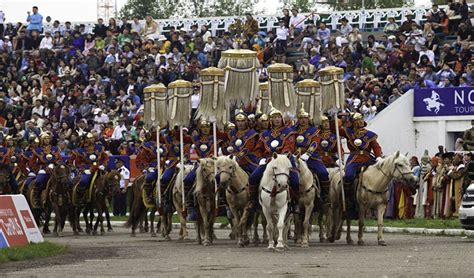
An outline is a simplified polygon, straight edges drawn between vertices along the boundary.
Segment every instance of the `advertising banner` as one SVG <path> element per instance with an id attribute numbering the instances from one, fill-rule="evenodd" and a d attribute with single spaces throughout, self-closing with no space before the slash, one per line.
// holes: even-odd
<path id="1" fill-rule="evenodd" d="M 463 116 L 474 115 L 474 87 L 452 87 L 450 88 L 418 89 L 414 89 L 414 116 L 419 117 L 430 116 L 428 117 L 439 116 Z"/>

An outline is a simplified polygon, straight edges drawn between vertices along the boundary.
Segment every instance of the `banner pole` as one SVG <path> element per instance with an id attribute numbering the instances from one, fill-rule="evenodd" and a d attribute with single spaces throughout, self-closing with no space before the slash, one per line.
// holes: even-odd
<path id="1" fill-rule="evenodd" d="M 217 145 L 217 128 L 216 121 L 213 121 L 213 135 L 214 155 L 214 171 L 215 177 L 214 175 L 215 194 L 215 206 L 216 214 L 217 216 L 218 208 L 218 197 L 219 199 L 218 193 L 217 174 L 217 158 L 218 154 Z"/>
<path id="2" fill-rule="evenodd" d="M 335 128 L 337 141 L 337 145 L 338 157 L 339 157 L 338 162 L 340 181 L 342 185 L 341 195 L 342 199 L 342 204 L 343 212 L 345 212 L 346 211 L 345 196 L 344 190 L 343 185 L 344 187 L 342 165 L 343 156 L 341 148 L 340 134 L 339 129 L 339 124 L 337 115 L 337 111 L 334 116 L 335 124 Z"/>
<path id="3" fill-rule="evenodd" d="M 161 180 L 161 156 L 160 137 L 160 127 L 158 124 L 157 126 L 156 134 L 157 138 L 157 179 L 156 183 L 157 197 L 157 209 L 160 215 L 162 214 L 161 207 L 162 209 Z"/>
<path id="4" fill-rule="evenodd" d="M 181 125 L 179 126 L 180 132 L 180 165 L 181 177 L 181 181 L 182 189 L 181 187 L 182 193 L 182 214 L 185 215 L 186 215 L 186 200 L 184 182 L 184 151 L 183 126 Z"/>

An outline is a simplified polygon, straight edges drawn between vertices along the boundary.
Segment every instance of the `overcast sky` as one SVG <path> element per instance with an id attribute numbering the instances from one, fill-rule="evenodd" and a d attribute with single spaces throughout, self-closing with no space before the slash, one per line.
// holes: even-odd
<path id="1" fill-rule="evenodd" d="M 36 0 L 32 1 L 24 0 L 0 0 L 0 10 L 3 10 L 6 15 L 7 22 L 11 22 L 26 21 L 27 11 L 30 11 L 32 6 L 35 5 L 39 7 L 39 11 L 44 17 L 49 16 L 54 20 L 58 20 L 62 22 L 66 21 L 79 22 L 84 22 L 96 21 L 97 15 L 97 0 Z M 278 0 L 264 0 L 258 5 L 265 8 L 267 14 L 276 14 L 276 8 L 280 6 L 280 5 Z M 415 0 L 416 6 L 426 5 L 430 3 L 430 0 Z M 117 0 L 118 11 L 122 5 L 123 6 L 126 0 Z"/>

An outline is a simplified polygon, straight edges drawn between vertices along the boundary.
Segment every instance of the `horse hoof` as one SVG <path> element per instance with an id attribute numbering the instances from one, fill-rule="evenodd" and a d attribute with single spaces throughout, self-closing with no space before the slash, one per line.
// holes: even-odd
<path id="1" fill-rule="evenodd" d="M 305 243 L 301 243 L 301 247 L 304 248 L 309 248 L 309 243 L 307 242 L 303 242 Z"/>
<path id="2" fill-rule="evenodd" d="M 330 243 L 334 243 L 335 240 L 334 237 L 330 237 L 326 240 Z"/>
<path id="3" fill-rule="evenodd" d="M 84 232 L 82 228 L 78 228 L 78 232 L 82 233 L 83 232 Z"/>
<path id="4" fill-rule="evenodd" d="M 97 231 L 94 230 L 92 233 L 92 235 L 96 236 L 97 235 Z"/>
<path id="5" fill-rule="evenodd" d="M 78 231 L 74 231 L 73 233 L 75 236 L 79 236 L 79 232 Z"/>
<path id="6" fill-rule="evenodd" d="M 348 239 L 347 241 L 346 239 L 347 244 L 349 245 L 353 245 L 354 244 L 352 239 Z"/>
<path id="7" fill-rule="evenodd" d="M 285 244 L 284 246 L 284 250 L 290 250 L 289 246 Z M 308 246 L 309 248 L 309 245 Z"/>
<path id="8" fill-rule="evenodd" d="M 235 240 L 235 237 L 233 233 L 231 233 L 233 232 L 229 233 L 229 237 L 231 240 Z"/>
<path id="9" fill-rule="evenodd" d="M 329 241 L 325 238 L 320 238 L 320 243 L 326 243 Z"/>
<path id="10" fill-rule="evenodd" d="M 151 237 L 157 237 L 157 234 L 153 232 L 152 234 L 151 232 Z"/>
<path id="11" fill-rule="evenodd" d="M 171 237 L 168 235 L 167 234 L 164 238 L 166 239 L 164 240 L 171 241 Z"/>
<path id="12" fill-rule="evenodd" d="M 57 237 L 59 236 L 58 232 L 54 232 L 54 236 Z"/>
<path id="13" fill-rule="evenodd" d="M 113 232 L 113 228 L 108 228 L 108 232 Z"/>
<path id="14" fill-rule="evenodd" d="M 252 241 L 252 243 L 257 245 L 261 243 L 262 243 L 260 239 L 258 238 L 253 238 Z"/>
<path id="15" fill-rule="evenodd" d="M 362 240 L 360 240 L 357 242 L 359 246 L 364 246 L 365 244 L 366 243 Z"/>
<path id="16" fill-rule="evenodd" d="M 139 232 L 141 233 L 145 233 L 145 229 L 140 229 Z"/>
<path id="17" fill-rule="evenodd" d="M 269 240 L 267 239 L 263 239 L 262 243 L 264 244 L 268 244 L 269 242 Z"/>
<path id="18" fill-rule="evenodd" d="M 203 245 L 204 246 L 210 246 L 211 244 L 212 243 L 208 240 L 204 240 Z"/>
<path id="19" fill-rule="evenodd" d="M 379 240 L 378 243 L 378 245 L 383 246 L 387 246 L 387 243 L 383 240 Z"/>
<path id="20" fill-rule="evenodd" d="M 271 251 L 276 251 L 276 250 L 274 246 L 268 246 L 267 249 Z"/>
<path id="21" fill-rule="evenodd" d="M 43 234 L 49 234 L 52 232 L 48 229 L 44 229 L 43 232 Z"/>
<path id="22" fill-rule="evenodd" d="M 131 237 L 136 237 L 136 234 L 135 233 L 131 233 L 130 236 Z"/>
<path id="23" fill-rule="evenodd" d="M 63 232 L 59 232 L 58 235 L 60 237 L 64 237 L 64 236 Z"/>
<path id="24" fill-rule="evenodd" d="M 200 245 L 202 244 L 202 240 L 199 238 L 197 238 L 196 241 L 197 244 Z"/>
<path id="25" fill-rule="evenodd" d="M 87 229 L 86 228 L 86 232 L 89 236 L 91 234 L 91 230 Z"/>
<path id="26" fill-rule="evenodd" d="M 105 234 L 105 231 L 101 231 L 100 234 L 102 236 L 106 235 Z"/>
<path id="27" fill-rule="evenodd" d="M 245 246 L 243 242 L 241 241 L 240 240 L 237 244 L 237 246 L 241 248 Z"/>
<path id="28" fill-rule="evenodd" d="M 249 239 L 245 239 L 243 242 L 244 246 L 246 246 L 250 244 L 250 240 Z"/>

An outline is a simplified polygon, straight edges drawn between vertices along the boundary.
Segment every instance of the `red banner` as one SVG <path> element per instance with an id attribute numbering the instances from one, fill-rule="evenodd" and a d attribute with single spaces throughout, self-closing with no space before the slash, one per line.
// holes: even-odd
<path id="1" fill-rule="evenodd" d="M 28 244 L 28 239 L 25 231 L 22 226 L 21 221 L 18 214 L 11 196 L 0 196 L 0 227 L 7 241 L 9 247 L 15 246 L 19 246 Z"/>

